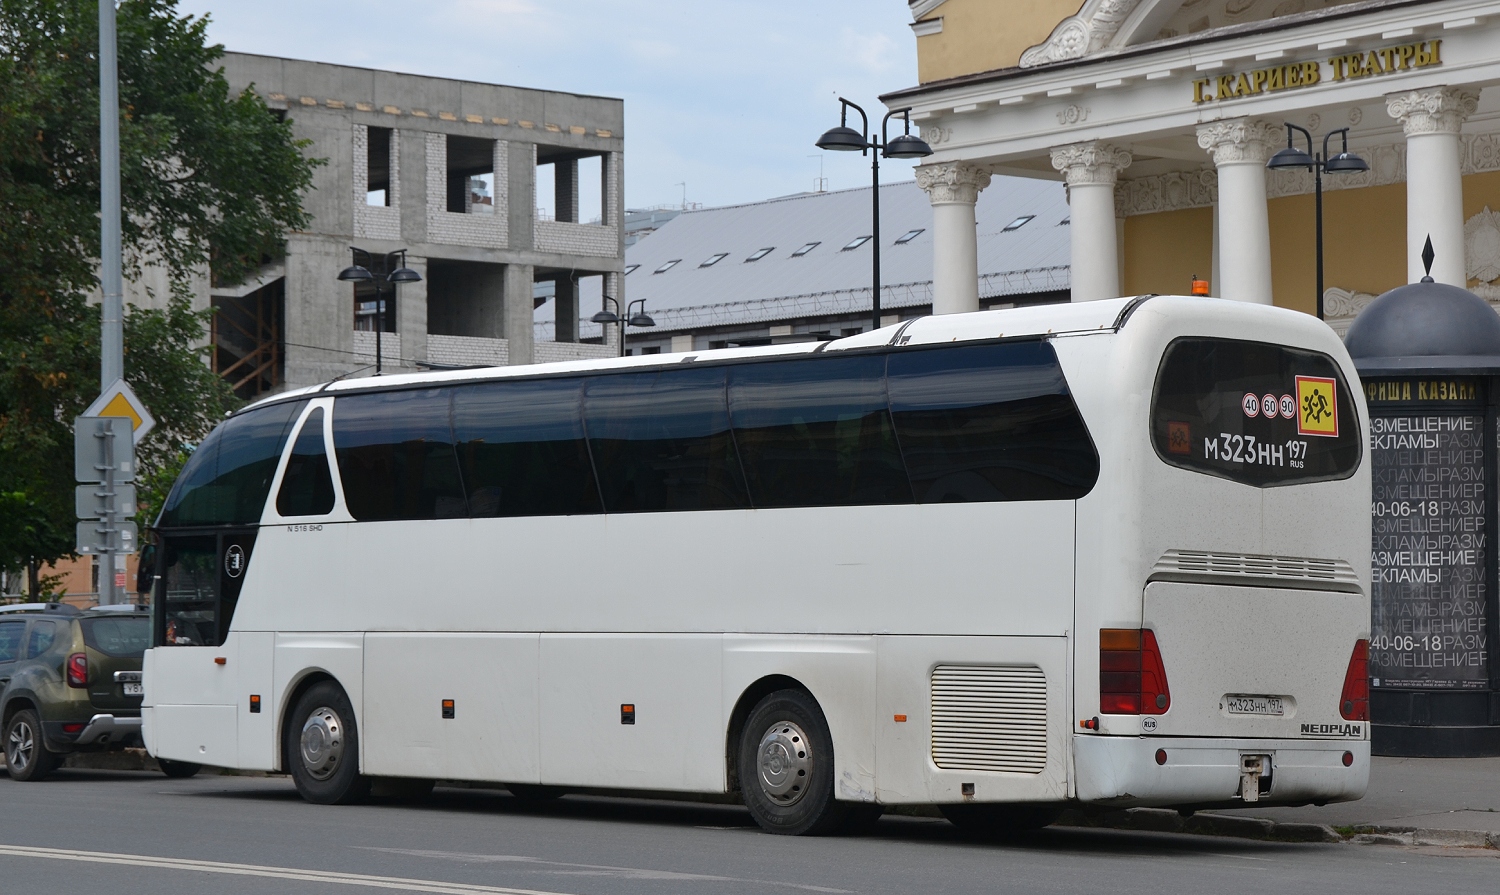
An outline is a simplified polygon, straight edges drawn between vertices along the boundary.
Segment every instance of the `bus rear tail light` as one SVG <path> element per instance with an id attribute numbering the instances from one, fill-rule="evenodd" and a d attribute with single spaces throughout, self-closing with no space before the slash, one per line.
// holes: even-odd
<path id="1" fill-rule="evenodd" d="M 1100 714 L 1164 714 L 1170 707 L 1170 693 L 1160 649 L 1151 629 L 1101 629 L 1100 636 Z"/>
<path id="2" fill-rule="evenodd" d="M 74 653 L 68 656 L 66 667 L 67 684 L 73 688 L 86 688 L 88 684 L 88 661 L 86 653 Z"/>
<path id="3" fill-rule="evenodd" d="M 1369 640 L 1362 639 L 1357 641 L 1348 664 L 1340 702 L 1340 714 L 1344 720 L 1367 722 L 1369 718 L 1369 690 L 1368 667 Z"/>

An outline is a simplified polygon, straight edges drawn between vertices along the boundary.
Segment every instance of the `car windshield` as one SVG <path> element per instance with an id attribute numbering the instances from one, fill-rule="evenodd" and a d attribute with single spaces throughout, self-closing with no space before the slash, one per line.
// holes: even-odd
<path id="1" fill-rule="evenodd" d="M 85 618 L 80 621 L 86 645 L 113 658 L 141 658 L 148 646 L 150 637 L 150 618 L 144 615 L 131 617 L 107 617 Z"/>

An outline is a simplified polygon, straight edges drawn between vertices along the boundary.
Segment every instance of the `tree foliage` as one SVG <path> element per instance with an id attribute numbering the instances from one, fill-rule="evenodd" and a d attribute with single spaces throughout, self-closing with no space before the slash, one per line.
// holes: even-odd
<path id="1" fill-rule="evenodd" d="M 285 231 L 307 226 L 301 202 L 318 161 L 303 157 L 304 142 L 250 90 L 234 96 L 219 66 L 224 48 L 206 43 L 206 17 L 177 16 L 172 0 L 122 0 L 117 15 L 124 246 L 127 276 L 151 263 L 166 268 L 172 295 L 158 297 L 159 310 L 128 309 L 125 326 L 125 375 L 156 417 L 158 426 L 138 450 L 142 472 L 158 492 L 182 457 L 236 403 L 232 392 L 204 364 L 206 313 L 192 311 L 190 283 L 206 267 L 218 283 L 238 283 L 267 259 L 281 254 Z M 72 420 L 98 395 L 99 312 L 87 299 L 96 290 L 99 249 L 99 88 L 97 3 L 93 0 L 0 0 L 0 259 L 0 443 L 0 566 L 12 569 L 69 555 L 73 546 Z"/>

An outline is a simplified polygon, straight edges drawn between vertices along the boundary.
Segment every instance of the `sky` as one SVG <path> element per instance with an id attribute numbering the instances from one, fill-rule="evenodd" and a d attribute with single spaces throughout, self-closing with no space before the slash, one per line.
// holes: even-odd
<path id="1" fill-rule="evenodd" d="M 820 151 L 813 142 L 838 121 L 839 95 L 859 104 L 877 121 L 885 112 L 878 95 L 916 84 L 915 41 L 905 0 L 696 0 L 426 0 L 182 0 L 180 13 L 210 16 L 209 38 L 231 50 L 471 80 L 623 98 L 625 113 L 626 205 L 633 208 L 694 202 L 714 207 L 813 190 L 821 171 L 829 190 L 865 186 L 870 180 L 869 159 L 856 153 Z M 913 161 L 881 160 L 881 182 L 910 180 Z"/>

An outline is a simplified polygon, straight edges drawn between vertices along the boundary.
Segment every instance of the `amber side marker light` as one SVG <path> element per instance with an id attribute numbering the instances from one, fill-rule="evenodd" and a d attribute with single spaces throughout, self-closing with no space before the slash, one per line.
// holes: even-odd
<path id="1" fill-rule="evenodd" d="M 903 723 L 907 722 L 907 715 L 903 714 L 895 714 L 893 717 L 895 723 Z"/>

